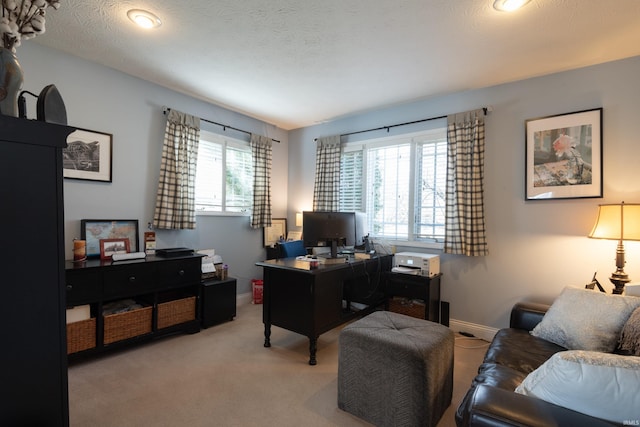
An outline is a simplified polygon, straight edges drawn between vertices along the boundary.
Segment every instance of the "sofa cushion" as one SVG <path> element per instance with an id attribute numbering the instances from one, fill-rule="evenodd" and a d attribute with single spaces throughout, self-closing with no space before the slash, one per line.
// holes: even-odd
<path id="1" fill-rule="evenodd" d="M 640 308 L 636 308 L 625 324 L 622 331 L 619 345 L 619 349 L 640 357 Z"/>
<path id="2" fill-rule="evenodd" d="M 506 328 L 498 331 L 486 353 L 484 359 L 484 363 L 493 363 L 508 367 L 526 375 L 536 369 L 554 354 L 560 351 L 565 351 L 566 348 L 540 338 L 531 335 L 525 330 L 510 328 Z"/>
<path id="3" fill-rule="evenodd" d="M 478 369 L 478 373 L 472 382 L 473 387 L 480 384 L 504 389 L 512 391 L 519 385 L 522 383 L 528 374 L 512 368 L 494 363 L 482 363 Z"/>
<path id="4" fill-rule="evenodd" d="M 522 384 L 515 389 L 517 393 L 535 397 L 565 408 L 620 424 L 638 419 L 638 409 L 640 405 L 640 395 L 637 390 L 640 379 L 640 358 L 589 351 L 567 351 L 554 354 L 550 359 L 526 377 Z"/>
<path id="5" fill-rule="evenodd" d="M 640 298 L 609 294 L 578 288 L 566 287 L 553 303 L 541 321 L 530 333 L 534 336 L 544 339 L 571 350 L 587 350 L 607 352 L 613 352 L 617 345 L 620 334 L 625 323 L 633 311 L 640 306 Z"/>

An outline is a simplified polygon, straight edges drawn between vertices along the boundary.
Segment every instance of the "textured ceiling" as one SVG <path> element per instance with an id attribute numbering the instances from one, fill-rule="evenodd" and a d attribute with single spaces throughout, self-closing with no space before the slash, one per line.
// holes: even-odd
<path id="1" fill-rule="evenodd" d="M 492 0 L 187 0 L 62 0 L 60 10 L 49 10 L 46 19 L 46 33 L 35 38 L 36 43 L 55 48 L 288 129 L 306 126 L 361 112 L 439 95 L 503 83 L 628 57 L 640 55 L 640 0 L 533 0 L 523 9 L 515 13 L 496 12 Z M 164 25 L 153 31 L 137 29 L 125 15 L 131 8 L 147 9 L 160 16 Z"/>

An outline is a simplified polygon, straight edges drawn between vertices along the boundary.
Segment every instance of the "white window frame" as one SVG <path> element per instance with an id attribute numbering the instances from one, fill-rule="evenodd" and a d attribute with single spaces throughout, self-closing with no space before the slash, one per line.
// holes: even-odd
<path id="1" fill-rule="evenodd" d="M 249 142 L 214 133 L 200 130 L 200 143 L 210 143 L 222 145 L 222 163 L 220 172 L 223 185 L 221 191 L 221 200 L 222 198 L 221 210 L 217 210 L 209 208 L 198 203 L 198 185 L 196 185 L 196 204 L 195 208 L 197 216 L 251 216 L 251 207 L 241 211 L 233 211 L 227 210 L 226 203 L 227 187 L 226 182 L 227 160 L 227 148 L 230 147 L 252 153 Z M 197 165 L 196 174 L 201 173 L 201 164 Z"/>
<path id="2" fill-rule="evenodd" d="M 411 170 L 409 175 L 408 210 L 408 234 L 406 239 L 377 236 L 372 232 L 372 212 L 367 212 L 367 217 L 371 238 L 378 241 L 383 241 L 389 245 L 396 246 L 443 249 L 443 237 L 433 238 L 419 238 L 414 235 L 414 227 L 417 213 L 416 206 L 417 202 L 416 197 L 417 192 L 416 183 L 420 163 L 416 157 L 418 144 L 426 138 L 446 143 L 446 124 L 438 128 L 400 135 L 354 142 L 343 143 L 343 154 L 359 151 L 363 152 L 362 193 L 362 211 L 367 211 L 368 202 L 368 180 L 369 176 L 368 165 L 368 154 L 371 149 L 404 144 L 409 144 Z M 434 181 L 440 181 L 439 191 L 446 192 L 446 152 L 445 154 L 445 163 L 443 168 L 437 172 L 440 179 Z M 341 205 L 341 210 L 358 210 L 354 205 L 346 206 Z"/>

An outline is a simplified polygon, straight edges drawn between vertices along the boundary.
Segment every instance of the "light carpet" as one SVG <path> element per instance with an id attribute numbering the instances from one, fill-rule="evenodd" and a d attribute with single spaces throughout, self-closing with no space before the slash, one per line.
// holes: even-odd
<path id="1" fill-rule="evenodd" d="M 244 304 L 238 307 L 236 319 L 201 331 L 192 335 L 174 335 L 124 350 L 120 350 L 69 365 L 69 382 L 70 423 L 72 427 L 141 426 L 296 426 L 365 426 L 369 424 L 337 408 L 338 337 L 342 326 L 322 335 L 318 339 L 317 366 L 308 365 L 308 338 L 277 327 L 272 327 L 271 348 L 263 348 L 264 336 L 261 305 Z M 453 401 L 437 427 L 455 426 L 454 411 L 476 373 L 486 350 L 486 342 L 457 337 L 455 354 Z"/>

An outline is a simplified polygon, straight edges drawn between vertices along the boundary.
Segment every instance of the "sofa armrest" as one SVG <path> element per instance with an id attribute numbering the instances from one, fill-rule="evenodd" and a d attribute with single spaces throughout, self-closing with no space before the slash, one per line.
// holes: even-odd
<path id="1" fill-rule="evenodd" d="M 462 418 L 457 417 L 463 414 L 457 414 L 456 421 L 458 426 L 482 426 L 486 427 L 507 426 L 522 426 L 537 427 L 560 426 L 611 426 L 615 424 L 552 404 L 539 399 L 515 393 L 515 392 L 485 385 L 478 385 L 473 392 L 466 413 Z"/>
<path id="2" fill-rule="evenodd" d="M 510 327 L 530 331 L 541 321 L 550 306 L 545 304 L 522 302 L 514 305 L 511 312 L 510 321 Z"/>

